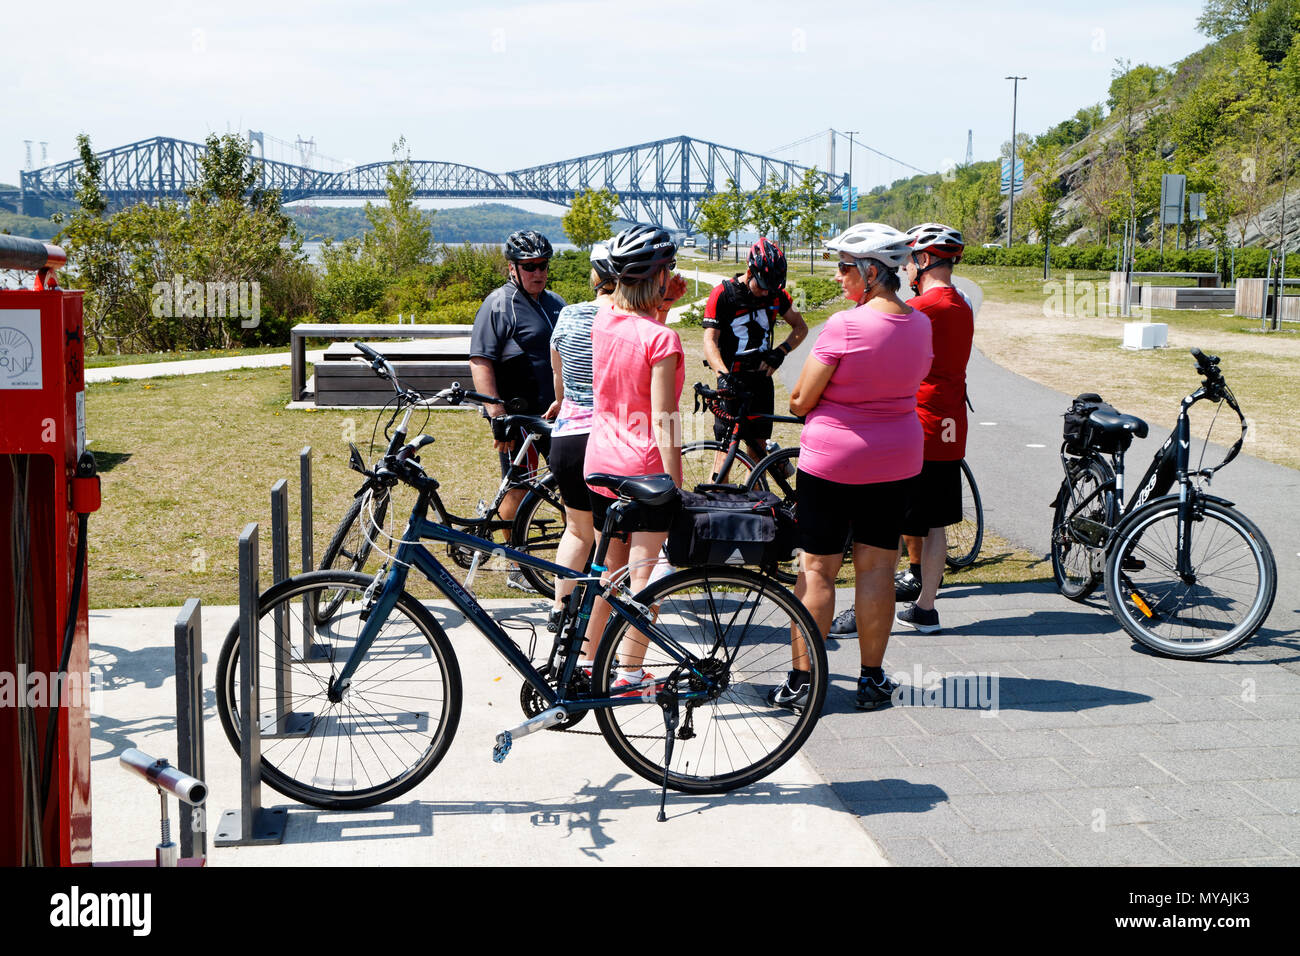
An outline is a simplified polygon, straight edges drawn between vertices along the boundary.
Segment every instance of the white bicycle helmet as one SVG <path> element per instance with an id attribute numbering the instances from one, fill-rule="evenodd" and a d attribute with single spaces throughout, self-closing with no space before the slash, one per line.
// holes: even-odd
<path id="1" fill-rule="evenodd" d="M 913 253 L 925 251 L 943 258 L 953 258 L 960 257 L 964 249 L 964 239 L 958 230 L 941 223 L 930 222 L 915 226 L 908 230 L 907 234 L 910 239 Z"/>
<path id="2" fill-rule="evenodd" d="M 859 259 L 868 258 L 879 262 L 892 269 L 898 269 L 907 261 L 912 252 L 908 235 L 886 224 L 880 223 L 859 223 L 848 228 L 844 233 L 827 243 L 827 248 Z"/>

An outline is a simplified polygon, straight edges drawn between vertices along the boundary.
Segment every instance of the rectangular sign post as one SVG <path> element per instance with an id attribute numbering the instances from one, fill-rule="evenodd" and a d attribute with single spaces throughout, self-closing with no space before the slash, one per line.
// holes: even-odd
<path id="1" fill-rule="evenodd" d="M 1161 186 L 1160 217 L 1161 236 L 1160 257 L 1160 268 L 1163 272 L 1163 253 L 1165 225 L 1181 226 L 1184 221 L 1184 207 L 1186 187 L 1186 176 L 1182 174 L 1163 174 Z"/>

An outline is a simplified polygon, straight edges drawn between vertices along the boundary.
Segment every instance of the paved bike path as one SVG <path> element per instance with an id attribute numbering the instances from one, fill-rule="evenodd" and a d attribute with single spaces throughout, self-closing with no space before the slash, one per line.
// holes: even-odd
<path id="1" fill-rule="evenodd" d="M 967 458 L 981 491 L 987 524 L 1012 543 L 1041 554 L 1048 555 L 1052 502 L 1063 476 L 1059 455 L 1064 412 L 1072 398 L 1004 369 L 975 349 L 968 367 L 968 388 L 975 411 L 971 414 Z M 1277 597 L 1263 633 L 1279 637 L 1300 632 L 1300 472 L 1250 456 L 1248 442 L 1245 452 L 1215 476 L 1210 492 L 1235 502 L 1237 507 L 1260 528 L 1272 548 L 1278 569 Z M 1126 455 L 1129 494 L 1169 432 L 1155 425 L 1146 439 L 1136 440 Z M 1188 392 L 1198 383 L 1190 355 L 1187 362 Z M 1086 367 L 1079 370 L 1080 391 L 1088 391 Z M 1206 454 L 1207 464 L 1217 451 L 1219 461 L 1227 450 L 1219 445 Z M 1295 657 L 1293 650 L 1279 656 Z"/>

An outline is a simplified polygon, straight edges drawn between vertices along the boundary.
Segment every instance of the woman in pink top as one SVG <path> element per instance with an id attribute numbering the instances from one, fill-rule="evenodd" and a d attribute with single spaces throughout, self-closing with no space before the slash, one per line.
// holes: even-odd
<path id="1" fill-rule="evenodd" d="M 856 589 L 855 602 L 862 669 L 857 692 L 857 707 L 868 710 L 889 703 L 897 685 L 884 676 L 882 664 L 894 613 L 893 577 L 910 481 L 922 467 L 923 434 L 916 412 L 916 389 L 929 371 L 932 357 L 931 324 L 924 314 L 906 305 L 896 294 L 901 282 L 896 271 L 910 253 L 907 235 L 880 223 L 858 223 L 828 245 L 840 254 L 838 281 L 856 308 L 833 315 L 822 331 L 791 395 L 791 412 L 807 416 L 800 443 L 797 510 L 802 570 L 795 589 L 825 634 L 829 632 L 835 601 L 834 583 L 842 562 L 847 537 L 851 530 Z M 771 703 L 797 707 L 808 676 L 792 669 L 784 685 L 771 692 Z"/>
<path id="2" fill-rule="evenodd" d="M 684 353 L 677 333 L 663 325 L 669 304 L 685 290 L 684 281 L 674 275 L 675 245 L 665 231 L 649 226 L 633 226 L 619 234 L 610 245 L 610 257 L 619 275 L 612 302 L 597 313 L 592 326 L 593 420 L 585 457 L 585 474 L 601 473 L 628 476 L 668 474 L 679 487 L 681 476 L 679 401 L 684 381 Z M 666 521 L 661 530 L 647 528 L 610 541 L 604 565 L 615 571 L 630 564 L 629 584 L 634 594 L 645 586 L 668 533 Z M 613 685 L 639 683 L 648 678 L 640 668 L 642 654 L 620 652 L 621 673 Z M 607 507 L 616 497 L 608 488 L 590 486 L 595 529 L 603 528 Z M 607 603 L 598 599 L 586 633 L 598 638 L 610 613 Z M 582 657 L 589 660 L 593 648 L 590 637 Z"/>

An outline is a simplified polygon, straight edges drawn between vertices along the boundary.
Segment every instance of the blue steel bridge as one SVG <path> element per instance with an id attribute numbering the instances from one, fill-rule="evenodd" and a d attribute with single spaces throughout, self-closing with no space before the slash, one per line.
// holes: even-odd
<path id="1" fill-rule="evenodd" d="M 627 221 L 659 224 L 681 233 L 689 230 L 701 200 L 726 187 L 729 177 L 743 191 L 769 186 L 794 187 L 810 167 L 685 136 L 680 136 L 506 172 L 495 172 L 447 161 L 410 160 L 419 199 L 531 199 L 569 206 L 576 191 L 606 188 L 619 194 L 619 216 Z M 98 152 L 102 164 L 103 192 L 111 208 L 166 199 L 185 200 L 185 189 L 198 180 L 203 145 L 162 136 Z M 383 199 L 389 162 L 372 163 L 332 172 L 261 158 L 259 188 L 279 190 L 284 202 L 314 199 Z M 0 194 L 0 202 L 31 215 L 43 215 L 46 201 L 74 202 L 81 163 L 79 159 L 21 173 L 20 190 Z M 818 182 L 828 202 L 839 203 L 849 177 L 818 170 Z"/>

